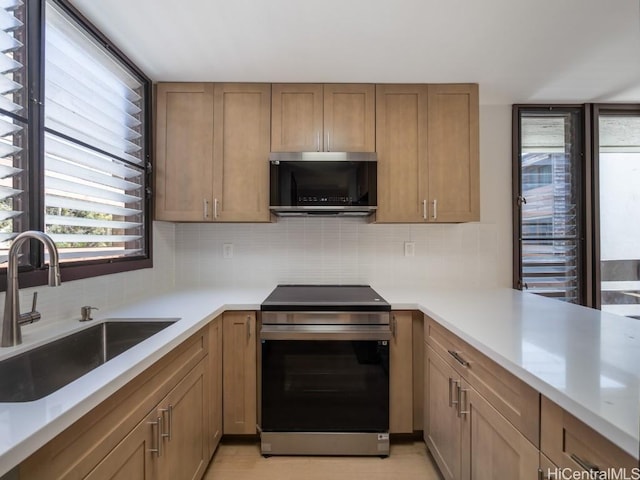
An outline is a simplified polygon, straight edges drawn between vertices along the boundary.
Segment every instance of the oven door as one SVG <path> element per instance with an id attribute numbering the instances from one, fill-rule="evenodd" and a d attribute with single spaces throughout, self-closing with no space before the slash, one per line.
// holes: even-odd
<path id="1" fill-rule="evenodd" d="M 389 326 L 313 326 L 285 326 L 263 325 L 261 333 L 261 430 L 267 432 L 389 432 Z"/>

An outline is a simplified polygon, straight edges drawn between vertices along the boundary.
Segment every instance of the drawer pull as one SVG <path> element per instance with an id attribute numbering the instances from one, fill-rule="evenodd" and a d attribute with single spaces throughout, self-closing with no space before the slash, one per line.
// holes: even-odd
<path id="1" fill-rule="evenodd" d="M 595 464 L 593 464 L 581 458 L 577 455 L 572 453 L 570 456 L 572 460 L 573 460 L 577 463 L 585 470 L 591 472 L 599 472 L 601 471 L 599 467 Z"/>
<path id="2" fill-rule="evenodd" d="M 466 367 L 469 367 L 469 362 L 465 360 L 461 357 L 459 353 L 452 350 L 448 350 L 448 353 L 457 361 L 462 365 Z"/>

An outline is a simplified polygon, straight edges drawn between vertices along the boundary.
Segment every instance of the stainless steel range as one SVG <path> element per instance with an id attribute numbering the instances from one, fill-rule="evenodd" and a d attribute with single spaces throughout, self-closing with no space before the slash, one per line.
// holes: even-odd
<path id="1" fill-rule="evenodd" d="M 369 286 L 283 285 L 276 288 L 261 305 L 260 357 L 261 365 L 260 415 L 261 449 L 263 455 L 368 455 L 387 456 L 389 452 L 389 375 L 390 305 Z"/>

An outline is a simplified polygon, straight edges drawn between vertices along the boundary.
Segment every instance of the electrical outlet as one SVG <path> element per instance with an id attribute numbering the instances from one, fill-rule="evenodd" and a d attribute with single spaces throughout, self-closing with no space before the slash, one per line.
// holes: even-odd
<path id="1" fill-rule="evenodd" d="M 233 258 L 233 255 L 234 247 L 232 243 L 224 243 L 223 246 L 223 258 L 228 259 Z"/>
<path id="2" fill-rule="evenodd" d="M 404 245 L 404 256 L 407 257 L 414 257 L 415 255 L 415 242 L 405 242 Z"/>

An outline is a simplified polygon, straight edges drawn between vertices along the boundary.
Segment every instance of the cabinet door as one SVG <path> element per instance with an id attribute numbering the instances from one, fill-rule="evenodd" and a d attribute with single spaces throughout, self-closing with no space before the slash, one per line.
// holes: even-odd
<path id="1" fill-rule="evenodd" d="M 531 443 L 510 423 L 464 380 L 460 398 L 461 420 L 463 425 L 462 460 L 462 479 L 489 480 L 499 478 L 510 478 L 524 480 L 534 480 L 538 479 L 539 450 Z"/>
<path id="2" fill-rule="evenodd" d="M 159 220 L 180 221 L 212 221 L 211 213 L 213 161 L 213 85 L 202 83 L 160 83 L 157 87 L 156 132 L 155 195 L 155 218 Z"/>
<path id="3" fill-rule="evenodd" d="M 271 89 L 269 84 L 216 84 L 214 88 L 214 120 L 215 130 L 213 157 L 214 161 L 213 184 L 213 213 L 215 221 L 240 222 L 270 222 L 269 201 L 269 168 L 268 157 L 270 149 L 270 113 Z"/>
<path id="4" fill-rule="evenodd" d="M 323 151 L 323 86 L 319 84 L 272 84 L 271 151 L 280 152 Z"/>
<path id="5" fill-rule="evenodd" d="M 479 181 L 479 141 L 478 86 L 474 84 L 463 85 L 428 85 L 428 166 L 429 221 L 442 222 L 455 222 L 480 221 Z"/>
<path id="6" fill-rule="evenodd" d="M 86 476 L 84 480 L 150 480 L 155 478 L 157 466 L 157 452 L 159 437 L 157 415 L 155 410 L 141 422 Z"/>
<path id="7" fill-rule="evenodd" d="M 223 362 L 222 353 L 222 316 L 219 316 L 211 322 L 209 329 L 209 373 L 210 377 L 209 388 L 210 397 L 209 402 L 209 416 L 210 420 L 209 435 L 209 456 L 213 455 L 220 441 L 222 434 L 222 366 Z"/>
<path id="8" fill-rule="evenodd" d="M 256 360 L 256 324 L 254 312 L 225 312 L 223 317 L 223 434 L 255 434 L 257 421 Z"/>
<path id="9" fill-rule="evenodd" d="M 427 113 L 428 87 L 424 85 L 377 85 L 376 90 L 376 150 L 378 154 L 378 209 L 376 213 L 376 221 L 380 223 L 421 223 L 426 221 L 427 181 Z"/>
<path id="10" fill-rule="evenodd" d="M 375 86 L 367 84 L 325 84 L 324 89 L 324 151 L 351 152 L 375 152 Z"/>
<path id="11" fill-rule="evenodd" d="M 413 433 L 413 371 L 412 366 L 413 362 L 412 333 L 412 313 L 407 311 L 392 312 L 392 330 L 393 334 L 390 346 L 390 372 L 389 376 L 390 406 L 389 428 L 391 433 Z"/>
<path id="12" fill-rule="evenodd" d="M 205 359 L 198 364 L 169 394 L 159 405 L 157 414 L 162 420 L 162 454 L 158 459 L 157 480 L 192 479 L 199 479 L 204 473 L 209 462 L 209 446 L 207 432 L 207 426 L 209 422 L 206 389 L 206 376 Z"/>
<path id="13" fill-rule="evenodd" d="M 462 424 L 458 415 L 457 404 L 457 390 L 460 380 L 454 369 L 448 364 L 429 346 L 425 342 L 425 382 L 424 431 L 425 441 L 437 464 L 445 480 L 461 479 L 461 470 Z M 503 477 L 507 478 L 519 478 L 517 477 Z"/>

